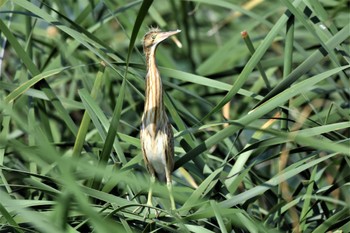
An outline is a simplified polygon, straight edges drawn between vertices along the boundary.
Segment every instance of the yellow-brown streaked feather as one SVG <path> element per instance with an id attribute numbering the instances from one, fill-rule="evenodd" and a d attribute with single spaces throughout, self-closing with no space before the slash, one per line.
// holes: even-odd
<path id="1" fill-rule="evenodd" d="M 155 171 L 152 166 L 147 157 L 144 141 L 143 139 L 150 136 L 148 132 L 145 130 L 141 130 L 140 135 L 141 149 L 143 158 L 147 169 L 151 175 L 155 176 Z M 146 134 L 148 135 L 145 135 Z"/>

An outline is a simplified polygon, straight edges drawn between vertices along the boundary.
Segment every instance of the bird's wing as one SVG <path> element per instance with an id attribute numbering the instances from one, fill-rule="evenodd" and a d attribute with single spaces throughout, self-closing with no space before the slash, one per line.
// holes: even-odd
<path id="1" fill-rule="evenodd" d="M 172 127 L 170 123 L 169 122 L 166 128 L 166 134 L 168 138 L 168 144 L 165 151 L 166 160 L 166 164 L 168 169 L 170 173 L 173 171 L 174 165 L 174 139 L 173 134 Z"/>

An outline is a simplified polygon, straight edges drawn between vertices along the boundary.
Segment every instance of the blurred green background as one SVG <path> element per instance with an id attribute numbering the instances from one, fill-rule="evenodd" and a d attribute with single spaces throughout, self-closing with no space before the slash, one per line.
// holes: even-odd
<path id="1" fill-rule="evenodd" d="M 8 0 L 0 2 L 0 202 L 0 232 L 284 232 L 350 232 L 349 188 L 350 176 L 349 52 L 350 21 L 348 1 L 283 0 L 215 1 L 208 0 L 178 1 L 69 0 L 65 1 Z M 175 170 L 173 174 L 174 193 L 177 210 L 171 212 L 167 190 L 164 184 L 157 184 L 154 193 L 154 208 L 145 208 L 149 183 L 149 175 L 144 167 L 139 143 L 139 130 L 144 101 L 146 67 L 141 42 L 143 36 L 152 27 L 159 27 L 162 31 L 181 29 L 177 37 L 182 44 L 181 49 L 170 39 L 162 43 L 157 49 L 157 61 L 165 89 L 164 97 L 166 107 L 175 135 Z"/>

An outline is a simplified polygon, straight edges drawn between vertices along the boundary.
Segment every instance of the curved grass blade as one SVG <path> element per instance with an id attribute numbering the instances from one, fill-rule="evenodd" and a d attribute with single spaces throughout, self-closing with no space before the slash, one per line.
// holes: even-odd
<path id="1" fill-rule="evenodd" d="M 236 94 L 246 81 L 248 77 L 260 61 L 263 56 L 273 41 L 280 32 L 290 16 L 288 16 L 288 12 L 283 15 L 280 18 L 275 24 L 258 48 L 256 50 L 253 56 L 249 60 L 245 66 L 241 73 L 229 91 L 225 96 L 207 115 L 202 118 L 202 122 L 209 118 L 212 114 L 220 110 L 224 105 L 230 101 L 235 94 Z M 296 5 L 300 4 L 300 0 L 294 2 L 295 6 Z"/>
<path id="2" fill-rule="evenodd" d="M 81 150 L 82 150 L 86 135 L 87 134 L 90 122 L 90 118 L 86 111 L 85 111 L 83 115 L 83 117 L 81 121 L 81 124 L 78 131 L 77 137 L 76 137 L 73 149 L 73 156 L 78 156 L 81 154 Z M 95 79 L 94 84 L 91 91 L 91 97 L 95 100 L 101 88 L 103 81 L 103 77 L 105 69 L 105 68 L 104 64 L 101 64 L 98 72 Z"/>
<path id="3" fill-rule="evenodd" d="M 3 22 L 0 18 L 0 30 L 5 35 L 7 39 L 13 47 L 19 57 L 23 62 L 33 76 L 39 75 L 40 73 L 39 69 L 38 69 L 32 61 L 29 56 L 24 50 L 19 43 L 16 38 L 9 29 Z M 72 119 L 69 115 L 67 111 L 59 100 L 58 98 L 49 86 L 45 79 L 41 82 L 42 86 L 42 89 L 46 95 L 50 100 L 52 104 L 60 115 L 63 120 L 74 135 L 76 135 L 77 131 L 77 128 Z"/>
<path id="4" fill-rule="evenodd" d="M 79 94 L 86 109 L 94 125 L 98 131 L 100 136 L 103 140 L 106 140 L 107 136 L 107 130 L 112 127 L 107 118 L 100 108 L 99 108 L 97 104 L 87 91 L 86 89 L 79 90 Z M 127 161 L 123 152 L 119 144 L 119 140 L 118 137 L 114 137 L 113 140 L 113 146 L 117 154 L 119 160 L 124 162 L 125 163 Z M 107 158 L 104 158 L 105 163 Z"/>
<path id="5" fill-rule="evenodd" d="M 190 160 L 192 160 L 201 153 L 205 151 L 212 146 L 216 144 L 226 138 L 232 135 L 240 129 L 249 124 L 255 120 L 269 113 L 280 106 L 293 97 L 305 91 L 308 91 L 313 88 L 314 85 L 331 76 L 341 71 L 350 67 L 350 66 L 344 66 L 342 67 L 336 68 L 317 75 L 301 82 L 285 90 L 279 94 L 275 96 L 265 103 L 252 111 L 247 115 L 243 116 L 241 119 L 237 120 L 235 125 L 232 125 L 226 128 L 212 136 L 196 147 L 194 148 L 177 161 L 176 160 L 175 168 L 181 166 Z M 328 149 L 321 144 L 314 145 L 314 141 L 310 146 L 317 146 Z M 344 151 L 344 148 L 336 146 L 337 150 Z M 350 153 L 346 149 L 345 154 Z"/>
<path id="6" fill-rule="evenodd" d="M 326 54 L 322 49 L 318 49 L 301 64 L 275 87 L 258 103 L 258 106 L 269 100 L 272 97 L 281 92 L 287 88 L 301 77 L 320 61 L 323 59 Z M 330 49 L 334 49 L 342 43 L 349 37 L 348 33 L 350 29 L 350 25 L 347 25 L 347 26 L 343 28 L 335 35 L 328 41 L 326 42 L 325 46 L 326 46 Z"/>
<path id="7" fill-rule="evenodd" d="M 25 232 L 21 230 L 21 228 L 13 218 L 3 205 L 0 202 L 0 212 L 2 215 L 13 228 L 17 233 L 23 233 Z"/>
<path id="8" fill-rule="evenodd" d="M 14 101 L 15 99 L 19 97 L 25 92 L 32 87 L 37 83 L 42 80 L 46 78 L 48 78 L 60 73 L 65 70 L 69 68 L 67 67 L 64 67 L 44 72 L 37 75 L 24 83 L 11 92 L 5 99 L 6 104 L 7 103 L 10 103 Z"/>
<path id="9" fill-rule="evenodd" d="M 268 190 L 285 181 L 295 176 L 301 172 L 312 167 L 316 165 L 337 155 L 338 155 L 338 153 L 334 153 L 332 154 L 331 154 L 309 162 L 303 165 L 301 165 L 292 169 L 287 169 L 269 180 L 261 185 L 257 186 L 237 195 L 235 195 L 231 198 L 220 203 L 221 206 L 225 208 L 229 208 L 240 204 L 244 204 L 247 201 L 253 198 L 262 194 Z"/>

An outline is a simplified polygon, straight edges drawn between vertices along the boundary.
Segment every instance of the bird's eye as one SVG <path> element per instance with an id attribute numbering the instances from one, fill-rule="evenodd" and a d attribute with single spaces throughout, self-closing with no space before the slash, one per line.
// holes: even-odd
<path id="1" fill-rule="evenodd" d="M 153 39 L 157 38 L 156 37 L 156 34 L 154 34 L 150 37 Z"/>

